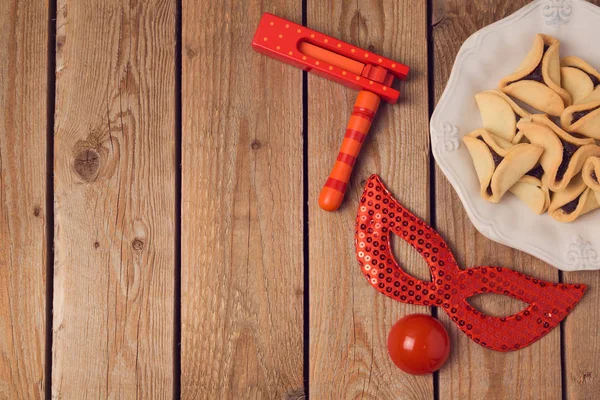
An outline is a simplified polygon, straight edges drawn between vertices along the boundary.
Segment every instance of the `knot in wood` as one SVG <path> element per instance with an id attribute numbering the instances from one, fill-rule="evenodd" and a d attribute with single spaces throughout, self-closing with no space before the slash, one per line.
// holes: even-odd
<path id="1" fill-rule="evenodd" d="M 143 250 L 144 246 L 144 242 L 141 239 L 137 238 L 135 239 L 134 239 L 132 243 L 132 247 L 135 251 L 139 251 Z"/>
<path id="2" fill-rule="evenodd" d="M 261 148 L 261 144 L 260 141 L 256 140 L 254 140 L 251 145 L 251 147 L 253 150 L 257 150 Z"/>
<path id="3" fill-rule="evenodd" d="M 293 389 L 286 394 L 286 400 L 304 400 L 306 397 L 305 393 L 304 388 L 295 388 L 297 389 Z"/>
<path id="4" fill-rule="evenodd" d="M 361 13 L 360 10 L 355 10 L 354 14 L 351 19 L 350 24 L 350 42 L 358 43 L 365 42 L 365 39 L 368 38 L 368 27 L 366 19 Z"/>
<path id="5" fill-rule="evenodd" d="M 188 45 L 185 48 L 185 50 L 186 54 L 189 59 L 192 59 L 196 57 L 198 53 L 192 46 Z"/>
<path id="6" fill-rule="evenodd" d="M 446 15 L 447 11 L 445 0 L 433 0 L 431 18 L 431 23 L 434 27 L 443 21 Z"/>
<path id="7" fill-rule="evenodd" d="M 74 168 L 77 173 L 84 181 L 89 182 L 93 181 L 96 177 L 99 170 L 100 162 L 100 156 L 95 150 L 91 149 L 87 149 L 79 152 L 75 157 L 74 164 Z"/>
<path id="8" fill-rule="evenodd" d="M 96 248 L 96 249 L 100 247 L 100 243 L 96 241 L 94 244 L 94 248 Z"/>
<path id="9" fill-rule="evenodd" d="M 41 213 L 41 208 L 39 206 L 35 206 L 34 209 L 33 213 L 35 217 L 39 217 Z"/>

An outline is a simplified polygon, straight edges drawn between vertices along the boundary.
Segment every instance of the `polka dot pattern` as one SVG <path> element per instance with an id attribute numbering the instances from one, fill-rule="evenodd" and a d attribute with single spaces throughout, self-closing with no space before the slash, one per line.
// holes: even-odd
<path id="1" fill-rule="evenodd" d="M 503 267 L 483 266 L 462 270 L 447 245 L 438 233 L 397 202 L 385 187 L 378 176 L 373 175 L 368 180 L 360 201 L 357 219 L 355 241 L 358 260 L 363 274 L 374 288 L 387 296 L 404 303 L 440 307 L 446 312 L 459 329 L 478 344 L 496 351 L 513 351 L 527 346 L 544 336 L 564 319 L 582 297 L 586 289 L 586 285 L 572 284 L 556 284 L 536 279 Z M 408 242 L 426 261 L 431 273 L 431 281 L 422 281 L 406 273 L 397 263 L 391 250 L 390 237 L 393 234 Z M 487 315 L 469 305 L 467 299 L 474 295 L 492 293 L 510 296 L 529 304 L 523 311 L 508 317 L 495 317 Z"/>
<path id="2" fill-rule="evenodd" d="M 409 72 L 409 67 L 384 57 L 356 47 L 350 44 L 271 14 L 265 13 L 261 19 L 252 42 L 253 48 L 260 53 L 270 56 L 298 67 L 318 73 L 319 75 L 354 88 L 360 88 L 376 94 L 384 101 L 394 103 L 398 101 L 400 93 L 391 86 L 393 79 L 406 79 Z M 377 76 L 361 78 L 365 63 L 382 69 L 386 72 Z M 332 58 L 324 55 L 323 50 L 346 59 L 342 64 L 331 61 L 340 57 Z"/>

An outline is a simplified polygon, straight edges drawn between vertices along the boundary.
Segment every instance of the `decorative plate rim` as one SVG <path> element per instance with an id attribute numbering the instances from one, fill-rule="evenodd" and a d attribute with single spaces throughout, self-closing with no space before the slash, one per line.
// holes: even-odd
<path id="1" fill-rule="evenodd" d="M 440 121 L 440 115 L 448 103 L 457 84 L 459 72 L 466 58 L 474 53 L 478 52 L 483 41 L 488 35 L 510 24 L 518 21 L 541 7 L 546 11 L 558 7 L 569 7 L 569 16 L 573 5 L 586 7 L 588 11 L 600 16 L 600 8 L 584 0 L 536 0 L 509 16 L 483 28 L 470 36 L 463 44 L 458 52 L 446 86 L 438 103 L 435 108 L 430 121 L 430 135 L 433 155 L 438 165 L 456 192 L 471 222 L 481 234 L 491 240 L 515 249 L 528 253 L 557 268 L 564 271 L 591 270 L 600 269 L 600 264 L 596 263 L 588 267 L 582 268 L 579 263 L 575 263 L 575 267 L 569 267 L 558 256 L 554 255 L 532 243 L 525 243 L 512 239 L 498 228 L 496 222 L 480 214 L 474 206 L 466 188 L 456 172 L 448 164 L 444 156 L 440 154 L 440 146 L 450 147 L 455 150 L 460 144 L 460 139 L 457 132 L 453 132 L 458 128 L 444 121 Z M 448 128 L 452 135 L 456 134 L 457 138 L 451 137 L 451 142 L 443 142 L 441 138 L 446 138 Z M 577 243 L 586 242 L 580 236 L 575 239 Z M 546 24 L 551 25 L 547 18 Z"/>

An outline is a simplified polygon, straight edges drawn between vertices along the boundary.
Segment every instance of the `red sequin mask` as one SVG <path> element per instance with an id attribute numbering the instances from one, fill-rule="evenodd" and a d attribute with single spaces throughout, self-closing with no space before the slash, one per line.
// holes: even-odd
<path id="1" fill-rule="evenodd" d="M 441 307 L 467 336 L 482 346 L 498 351 L 513 351 L 527 346 L 544 336 L 564 319 L 584 294 L 587 286 L 576 284 L 556 284 L 544 281 L 501 267 L 484 266 L 461 270 L 448 246 L 437 232 L 407 210 L 390 195 L 377 175 L 369 177 L 359 205 L 355 241 L 358 260 L 363 273 L 373 287 L 387 296 L 404 303 Z M 391 250 L 390 235 L 395 234 L 410 244 L 426 260 L 431 272 L 432 281 L 421 281 L 407 274 L 397 263 Z M 466 299 L 481 293 L 493 293 L 510 296 L 529 304 L 524 310 L 508 317 L 495 317 L 487 315 L 470 306 Z"/>

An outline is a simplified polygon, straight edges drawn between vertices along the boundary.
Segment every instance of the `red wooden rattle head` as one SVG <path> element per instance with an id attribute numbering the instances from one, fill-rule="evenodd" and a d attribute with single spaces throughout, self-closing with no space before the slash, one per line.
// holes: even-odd
<path id="1" fill-rule="evenodd" d="M 407 66 L 340 40 L 270 14 L 264 13 L 252 42 L 253 49 L 261 53 L 344 85 L 361 91 L 358 96 L 348 125 L 342 146 L 333 169 L 320 194 L 319 204 L 322 209 L 333 212 L 341 205 L 354 164 L 382 99 L 394 105 L 401 94 L 391 86 L 395 78 L 406 79 L 409 70 Z"/>
<path id="2" fill-rule="evenodd" d="M 558 325 L 581 299 L 586 289 L 586 285 L 574 284 L 556 284 L 544 281 L 501 267 L 483 266 L 461 270 L 448 246 L 437 232 L 411 213 L 393 198 L 377 176 L 373 175 L 368 181 L 359 205 L 355 236 L 357 256 L 362 272 L 374 288 L 387 296 L 405 303 L 441 307 L 467 336 L 482 346 L 498 351 L 511 351 L 525 347 L 541 338 Z M 421 281 L 404 272 L 394 258 L 390 245 L 390 237 L 393 233 L 408 242 L 426 260 L 431 272 L 432 281 Z M 495 317 L 487 315 L 470 306 L 466 299 L 481 293 L 493 293 L 511 296 L 529 304 L 524 310 L 508 317 Z"/>

